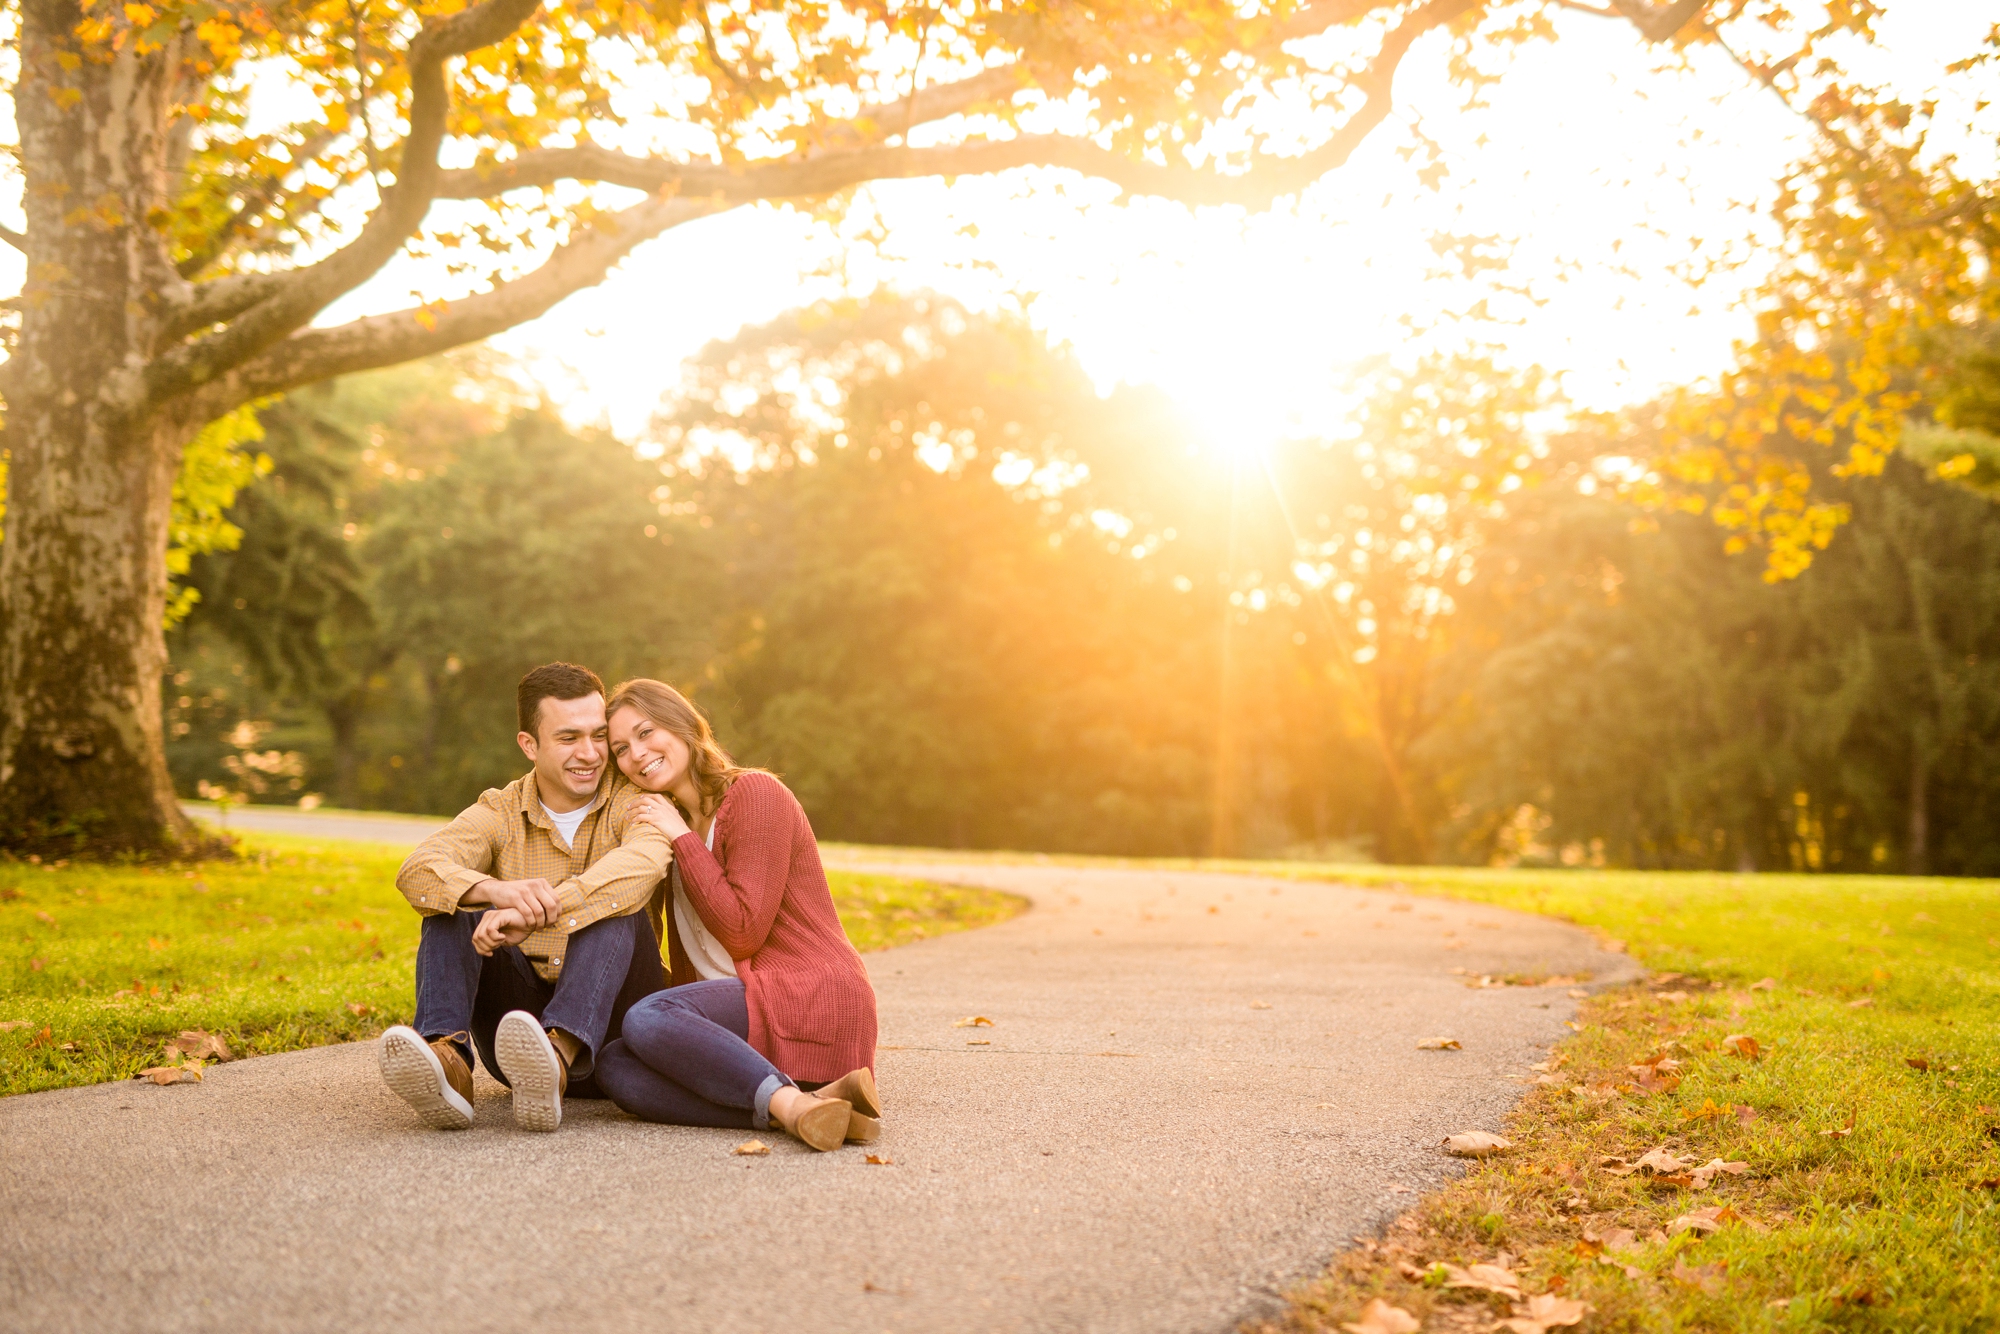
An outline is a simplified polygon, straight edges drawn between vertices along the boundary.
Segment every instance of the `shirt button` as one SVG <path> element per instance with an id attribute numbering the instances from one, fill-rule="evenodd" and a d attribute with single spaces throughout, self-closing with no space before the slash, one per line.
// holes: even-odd
<path id="1" fill-rule="evenodd" d="M 574 918 L 570 920 L 570 925 L 574 928 L 577 924 L 577 922 Z"/>
<path id="2" fill-rule="evenodd" d="M 560 958 L 555 958 L 551 960 L 551 965 L 560 965 L 562 961 Z"/>

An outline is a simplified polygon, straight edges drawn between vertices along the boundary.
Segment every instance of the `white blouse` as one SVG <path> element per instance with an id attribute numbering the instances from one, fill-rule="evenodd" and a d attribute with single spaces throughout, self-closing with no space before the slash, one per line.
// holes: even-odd
<path id="1" fill-rule="evenodd" d="M 677 861 L 673 869 L 673 906 L 675 926 L 689 959 L 702 981 L 738 976 L 734 959 L 707 928 L 689 901 L 680 869 Z M 716 823 L 712 820 L 704 844 L 712 851 Z"/>

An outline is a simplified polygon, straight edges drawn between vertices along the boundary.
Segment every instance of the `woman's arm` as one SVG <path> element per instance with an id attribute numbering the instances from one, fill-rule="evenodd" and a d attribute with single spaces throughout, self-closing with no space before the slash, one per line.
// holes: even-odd
<path id="1" fill-rule="evenodd" d="M 706 926 L 735 960 L 747 959 L 763 947 L 783 899 L 790 866 L 796 819 L 788 793 L 777 781 L 761 773 L 739 777 L 717 812 L 717 840 L 728 858 L 725 866 L 692 831 L 673 841 L 689 900 Z"/>

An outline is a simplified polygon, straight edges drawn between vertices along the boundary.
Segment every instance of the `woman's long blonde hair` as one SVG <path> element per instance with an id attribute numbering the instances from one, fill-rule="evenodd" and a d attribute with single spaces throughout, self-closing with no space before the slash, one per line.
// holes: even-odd
<path id="1" fill-rule="evenodd" d="M 624 707 L 632 707 L 657 726 L 676 736 L 689 748 L 689 768 L 704 807 L 698 812 L 683 812 L 690 818 L 705 818 L 715 811 L 731 784 L 743 774 L 766 771 L 736 765 L 718 743 L 706 718 L 677 689 L 657 680 L 638 678 L 617 684 L 606 706 L 607 719 Z"/>

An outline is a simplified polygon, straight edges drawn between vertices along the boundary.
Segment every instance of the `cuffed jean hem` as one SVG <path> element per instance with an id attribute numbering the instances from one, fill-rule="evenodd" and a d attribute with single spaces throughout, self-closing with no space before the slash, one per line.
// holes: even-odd
<path id="1" fill-rule="evenodd" d="M 754 1095 L 752 1109 L 754 1129 L 768 1130 L 771 1124 L 769 1105 L 776 1091 L 782 1087 L 797 1087 L 793 1080 L 781 1073 L 774 1072 L 766 1077 Z"/>

